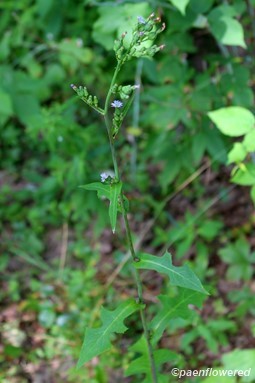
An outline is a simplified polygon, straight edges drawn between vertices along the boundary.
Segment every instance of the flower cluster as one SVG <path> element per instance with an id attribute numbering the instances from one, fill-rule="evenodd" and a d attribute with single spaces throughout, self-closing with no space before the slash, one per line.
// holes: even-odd
<path id="1" fill-rule="evenodd" d="M 114 109 L 114 113 L 112 123 L 112 137 L 115 139 L 117 135 L 122 124 L 124 118 L 132 102 L 132 97 L 131 99 L 130 97 L 134 91 L 134 90 L 139 88 L 139 85 L 129 85 L 121 86 L 117 84 L 115 84 L 112 88 L 111 93 L 114 94 L 119 94 L 121 100 L 126 100 L 130 98 L 130 100 L 123 106 L 123 102 L 119 100 L 115 99 L 111 104 L 111 105 Z"/>
<path id="2" fill-rule="evenodd" d="M 123 108 L 123 104 L 121 101 L 117 100 L 115 100 L 111 105 L 115 108 L 112 122 L 112 137 L 115 139 L 118 133 L 123 121 L 125 115 L 124 114 L 122 108 Z"/>
<path id="3" fill-rule="evenodd" d="M 102 114 L 104 114 L 104 111 L 98 105 L 98 99 L 96 96 L 92 96 L 88 91 L 86 87 L 78 86 L 80 87 L 78 87 L 73 84 L 71 84 L 71 87 L 77 94 L 82 100 L 90 106 L 97 111 Z"/>
<path id="4" fill-rule="evenodd" d="M 123 42 L 127 33 L 123 33 L 120 39 L 115 40 L 114 48 L 118 62 L 122 64 L 127 61 L 134 57 L 140 57 L 147 56 L 152 57 L 155 53 L 164 48 L 164 45 L 156 46 L 158 45 L 153 45 L 154 41 L 159 33 L 161 33 L 165 28 L 165 23 L 161 24 L 161 20 L 159 17 L 155 18 L 154 12 L 146 19 L 141 16 L 137 16 L 137 23 L 133 31 L 132 38 L 131 42 L 127 48 Z"/>

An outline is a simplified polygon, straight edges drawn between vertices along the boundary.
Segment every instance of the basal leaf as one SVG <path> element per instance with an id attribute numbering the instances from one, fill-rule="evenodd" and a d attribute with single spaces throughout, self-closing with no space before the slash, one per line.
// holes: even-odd
<path id="1" fill-rule="evenodd" d="M 117 217 L 118 207 L 118 200 L 121 192 L 122 184 L 121 182 L 117 182 L 119 183 L 114 183 L 110 185 L 110 201 L 109 212 L 110 220 L 112 228 L 113 233 L 115 233 Z"/>
<path id="2" fill-rule="evenodd" d="M 181 318 L 186 319 L 190 317 L 192 313 L 188 306 L 191 304 L 196 306 L 199 308 L 201 307 L 204 299 L 205 299 L 205 295 L 192 290 L 184 289 L 178 289 L 179 293 L 178 296 L 172 298 L 168 296 L 164 295 L 160 295 L 159 299 L 162 304 L 161 308 L 150 324 L 150 328 L 153 332 L 153 340 L 156 341 L 161 337 L 164 331 L 167 327 L 169 325 L 169 321 L 174 318 Z"/>
<path id="3" fill-rule="evenodd" d="M 243 135 L 247 133 L 253 129 L 255 124 L 255 119 L 252 113 L 248 110 L 242 107 L 239 107 L 228 107 L 219 109 L 208 113 L 209 118 L 214 122 L 219 130 L 224 134 L 229 136 L 236 137 Z"/>
<path id="4" fill-rule="evenodd" d="M 162 257 L 159 257 L 144 253 L 140 254 L 141 258 L 139 262 L 135 262 L 134 266 L 139 269 L 147 269 L 154 270 L 160 273 L 165 274 L 169 277 L 171 285 L 178 286 L 194 290 L 200 292 L 204 294 L 208 294 L 206 290 L 203 287 L 199 279 L 194 273 L 187 265 L 179 267 L 174 266 L 172 263 L 172 257 L 170 253 L 166 252 Z"/>
<path id="5" fill-rule="evenodd" d="M 98 328 L 92 329 L 86 329 L 85 336 L 79 359 L 77 366 L 79 368 L 94 357 L 110 349 L 111 347 L 111 339 L 113 334 L 118 333 L 124 333 L 127 329 L 123 322 L 129 316 L 140 308 L 140 305 L 135 302 L 135 301 L 131 299 L 124 302 L 118 307 L 113 311 L 109 311 L 102 307 L 101 310 L 101 316 L 102 326 Z"/>
<path id="6" fill-rule="evenodd" d="M 151 372 L 151 368 L 148 351 L 146 340 L 143 335 L 130 349 L 132 351 L 141 355 L 131 362 L 125 373 L 125 376 L 128 376 L 140 374 L 144 374 L 145 378 L 140 383 L 152 383 Z M 180 358 L 178 354 L 167 349 L 160 349 L 153 352 L 154 357 L 157 370 L 157 378 L 160 383 L 169 383 L 169 377 L 160 373 L 160 369 L 163 363 L 171 361 L 178 362 Z"/>

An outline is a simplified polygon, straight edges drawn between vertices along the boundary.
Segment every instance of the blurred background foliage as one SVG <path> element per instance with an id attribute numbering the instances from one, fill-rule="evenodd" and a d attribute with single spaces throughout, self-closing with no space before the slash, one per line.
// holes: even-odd
<path id="1" fill-rule="evenodd" d="M 254 0 L 125 1 L 59 0 L 1 0 L 0 5 L 0 89 L 1 169 L 0 175 L 1 251 L 1 364 L 0 377 L 2 383 L 45 382 L 87 382 L 94 383 L 135 382 L 131 379 L 122 377 L 132 353 L 126 351 L 140 333 L 140 323 L 131 318 L 133 325 L 123 340 L 118 337 L 115 348 L 76 372 L 75 365 L 81 345 L 85 326 L 98 323 L 98 309 L 103 302 L 109 307 L 121 297 L 136 296 L 127 260 L 123 226 L 119 221 L 118 236 L 112 236 L 108 223 L 107 206 L 92 193 L 79 189 L 79 185 L 99 180 L 101 172 L 112 169 L 106 133 L 100 119 L 74 96 L 69 83 L 84 85 L 103 102 L 116 63 L 112 49 L 114 39 L 125 31 L 129 33 L 138 15 L 146 17 L 154 10 L 168 25 L 159 42 L 167 47 L 153 59 L 142 59 L 129 63 L 121 76 L 122 83 L 141 82 L 141 87 L 123 130 L 116 143 L 127 194 L 131 204 L 130 216 L 137 247 L 159 254 L 168 247 L 177 262 L 187 261 L 211 291 L 211 295 L 200 312 L 195 312 L 189 320 L 173 320 L 162 340 L 164 347 L 174 350 L 173 365 L 189 368 L 228 366 L 243 359 L 254 361 L 254 270 L 254 206 L 247 188 L 229 183 L 231 166 L 227 166 L 227 154 L 233 145 L 233 139 L 222 135 L 210 121 L 206 113 L 224 106 L 237 105 L 254 111 L 254 45 L 255 41 Z M 146 287 L 145 297 L 149 304 L 166 282 L 148 271 L 143 274 Z M 154 307 L 147 309 L 152 318 Z M 177 291 L 169 291 L 169 298 Z M 170 371 L 171 363 L 164 368 Z"/>

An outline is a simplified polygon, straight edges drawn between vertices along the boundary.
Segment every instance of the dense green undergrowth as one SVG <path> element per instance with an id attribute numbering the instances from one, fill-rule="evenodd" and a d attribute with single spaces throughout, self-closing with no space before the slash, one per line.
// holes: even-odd
<path id="1" fill-rule="evenodd" d="M 139 345 L 130 349 L 131 339 L 138 339 L 141 328 L 134 316 L 124 339 L 117 338 L 112 350 L 95 359 L 80 371 L 74 370 L 86 325 L 99 325 L 100 305 L 105 302 L 110 309 L 115 307 L 116 294 L 128 299 L 134 289 L 126 260 L 123 226 L 117 225 L 118 237 L 112 235 L 108 226 L 108 205 L 91 193 L 86 193 L 77 186 L 91 182 L 99 182 L 101 172 L 112 170 L 105 129 L 94 112 L 80 104 L 70 88 L 70 83 L 79 84 L 82 78 L 90 91 L 103 101 L 110 83 L 115 64 L 112 48 L 114 39 L 124 32 L 128 32 L 139 15 L 146 16 L 154 10 L 168 26 L 158 41 L 166 46 L 156 60 L 145 58 L 130 62 L 121 76 L 122 83 L 134 83 L 134 78 L 142 84 L 121 135 L 116 139 L 127 195 L 130 201 L 130 218 L 137 248 L 160 255 L 169 249 L 177 265 L 187 262 L 212 293 L 201 309 L 196 308 L 188 318 L 170 319 L 161 346 L 173 350 L 172 363 L 164 366 L 166 374 L 174 366 L 181 368 L 223 367 L 231 368 L 244 360 L 254 361 L 254 269 L 254 172 L 254 121 L 250 115 L 254 114 L 254 1 L 135 1 L 78 1 L 64 0 L 60 3 L 45 0 L 15 2 L 8 0 L 0 3 L 0 65 L 1 195 L 1 249 L 0 268 L 2 273 L 1 306 L 1 381 L 11 383 L 33 382 L 41 376 L 48 382 L 73 382 L 112 383 L 120 381 L 134 355 L 139 354 Z M 174 303 L 178 290 L 167 288 L 167 281 L 146 270 L 146 300 L 154 302 L 160 286 Z M 150 308 L 147 314 L 152 319 L 157 313 Z M 238 107 L 236 117 L 230 107 Z M 201 381 L 214 383 L 213 377 Z M 254 380 L 254 372 L 247 381 Z M 223 107 L 225 115 L 218 114 Z M 169 382 L 175 381 L 169 374 Z M 248 121 L 242 129 L 246 116 Z M 226 380 L 234 383 L 236 378 Z"/>

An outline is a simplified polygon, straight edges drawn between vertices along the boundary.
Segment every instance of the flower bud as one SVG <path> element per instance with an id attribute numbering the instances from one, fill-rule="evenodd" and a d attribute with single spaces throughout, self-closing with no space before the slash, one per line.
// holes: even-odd
<path id="1" fill-rule="evenodd" d="M 94 104 L 97 108 L 98 104 L 98 100 L 96 96 L 94 96 L 93 101 Z"/>

